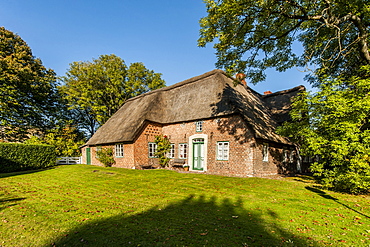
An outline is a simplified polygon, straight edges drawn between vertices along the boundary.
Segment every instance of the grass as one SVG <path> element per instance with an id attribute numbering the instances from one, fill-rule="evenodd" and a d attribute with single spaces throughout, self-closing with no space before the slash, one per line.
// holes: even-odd
<path id="1" fill-rule="evenodd" d="M 17 173 L 0 174 L 0 247 L 15 246 L 305 246 L 370 246 L 370 196 L 355 196 L 325 191 L 316 186 L 309 177 L 295 177 L 276 180 L 256 178 L 236 178 L 196 174 L 186 174 L 165 170 L 132 170 L 81 165 L 60 166 L 47 170 Z"/>

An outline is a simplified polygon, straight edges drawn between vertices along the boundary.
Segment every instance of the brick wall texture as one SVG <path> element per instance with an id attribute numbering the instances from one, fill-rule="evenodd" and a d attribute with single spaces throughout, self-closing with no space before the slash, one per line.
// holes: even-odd
<path id="1" fill-rule="evenodd" d="M 296 168 L 296 159 L 284 159 L 284 150 L 288 150 L 288 153 L 292 152 L 292 147 L 271 143 L 264 141 L 255 139 L 251 130 L 240 116 L 236 115 L 232 115 L 227 117 L 216 118 L 201 120 L 202 124 L 202 130 L 197 132 L 196 125 L 196 121 L 187 122 L 164 125 L 155 123 L 147 122 L 141 132 L 133 143 L 122 143 L 124 147 L 124 157 L 115 157 L 115 167 L 140 169 L 149 166 L 158 166 L 158 158 L 149 158 L 148 143 L 154 142 L 155 136 L 162 135 L 166 135 L 174 146 L 174 159 L 171 160 L 169 169 L 174 169 L 171 165 L 176 163 L 179 159 L 179 144 L 188 143 L 187 156 L 184 163 L 190 164 L 190 171 L 212 174 L 243 177 L 275 175 L 281 173 L 286 173 L 295 172 Z M 193 140 L 204 140 L 204 155 L 203 170 L 195 170 L 193 166 Z M 217 160 L 217 142 L 228 142 L 229 146 L 229 151 L 228 160 Z M 96 150 L 100 147 L 92 146 L 90 147 L 84 147 L 82 151 L 83 162 L 86 163 L 86 148 L 90 148 L 91 156 L 91 165 L 103 166 L 96 157 Z M 263 146 L 268 145 L 268 157 L 263 160 Z M 102 146 L 102 148 L 111 148 L 115 149 L 115 144 Z"/>

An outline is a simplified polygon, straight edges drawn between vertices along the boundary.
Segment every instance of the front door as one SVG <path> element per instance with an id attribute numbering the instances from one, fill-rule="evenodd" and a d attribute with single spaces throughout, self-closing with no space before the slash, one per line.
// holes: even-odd
<path id="1" fill-rule="evenodd" d="M 198 139 L 193 139 L 193 170 L 203 170 L 204 168 L 204 139 L 200 138 Z"/>
<path id="2" fill-rule="evenodd" d="M 87 165 L 91 165 L 91 149 L 90 148 L 86 148 L 86 161 Z"/>

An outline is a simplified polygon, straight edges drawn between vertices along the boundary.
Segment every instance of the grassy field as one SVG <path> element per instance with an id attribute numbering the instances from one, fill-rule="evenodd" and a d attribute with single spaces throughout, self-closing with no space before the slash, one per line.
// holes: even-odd
<path id="1" fill-rule="evenodd" d="M 276 180 L 255 178 L 235 178 L 197 174 L 185 174 L 164 170 L 132 170 L 81 165 L 55 167 L 48 170 L 6 174 L 0 174 L 0 246 L 173 246 L 370 246 L 370 196 L 354 196 L 325 191 L 316 186 L 308 177 L 295 177 Z"/>

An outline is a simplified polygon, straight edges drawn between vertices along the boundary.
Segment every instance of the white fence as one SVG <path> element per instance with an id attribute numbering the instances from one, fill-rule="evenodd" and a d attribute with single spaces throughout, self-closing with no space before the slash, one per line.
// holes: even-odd
<path id="1" fill-rule="evenodd" d="M 55 162 L 59 165 L 63 165 L 76 164 L 81 164 L 82 157 L 57 157 L 57 161 Z"/>

